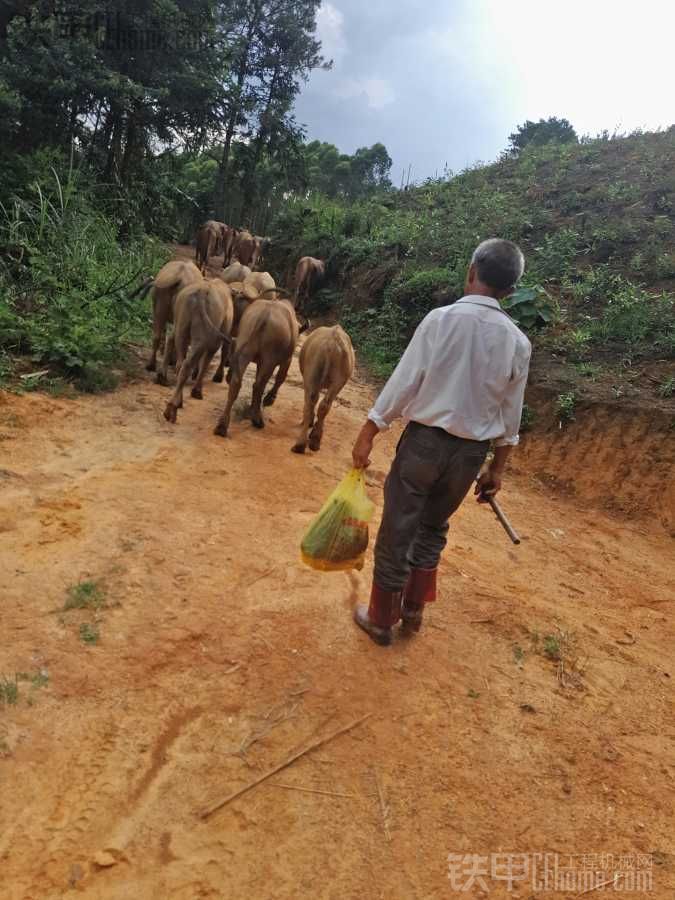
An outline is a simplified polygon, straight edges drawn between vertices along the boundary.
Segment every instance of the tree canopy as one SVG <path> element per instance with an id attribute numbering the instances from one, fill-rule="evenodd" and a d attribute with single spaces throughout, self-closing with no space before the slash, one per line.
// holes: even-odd
<path id="1" fill-rule="evenodd" d="M 564 118 L 550 117 L 536 122 L 529 120 L 518 126 L 515 132 L 509 135 L 509 152 L 514 155 L 518 154 L 525 147 L 530 144 L 535 145 L 540 145 L 552 142 L 563 143 L 577 142 L 578 138 L 575 130 L 569 121 Z"/>
<path id="2" fill-rule="evenodd" d="M 11 188 L 8 159 L 13 155 L 16 170 L 27 156 L 43 150 L 74 160 L 107 186 L 108 197 L 124 197 L 146 216 L 146 227 L 168 194 L 196 219 L 210 215 L 237 223 L 266 219 L 272 194 L 306 190 L 313 180 L 307 173 L 304 134 L 293 113 L 294 100 L 312 69 L 327 68 L 315 32 L 319 0 L 123 0 L 113 7 L 103 0 L 58 0 L 55 6 L 36 0 L 5 0 L 0 7 L 0 114 L 3 120 L 4 160 L 0 160 L 0 194 Z M 385 148 L 362 150 L 348 190 L 360 173 L 373 184 L 382 181 L 388 158 Z M 199 190 L 193 196 L 187 188 L 198 171 Z"/>

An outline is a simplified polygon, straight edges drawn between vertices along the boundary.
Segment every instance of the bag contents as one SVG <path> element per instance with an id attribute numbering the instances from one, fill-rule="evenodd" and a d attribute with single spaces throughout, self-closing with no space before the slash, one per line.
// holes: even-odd
<path id="1" fill-rule="evenodd" d="M 363 568 L 369 537 L 368 523 L 372 517 L 374 506 L 366 494 L 364 470 L 352 469 L 331 494 L 303 537 L 301 545 L 301 558 L 309 566 L 320 571 L 340 571 Z"/>

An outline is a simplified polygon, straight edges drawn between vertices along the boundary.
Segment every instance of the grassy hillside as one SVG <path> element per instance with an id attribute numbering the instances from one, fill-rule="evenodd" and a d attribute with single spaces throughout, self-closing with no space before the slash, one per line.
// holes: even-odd
<path id="1" fill-rule="evenodd" d="M 315 314 L 337 307 L 371 364 L 383 375 L 391 368 L 414 327 L 429 309 L 460 297 L 468 258 L 478 241 L 490 236 L 508 237 L 521 245 L 528 260 L 524 284 L 533 288 L 528 303 L 511 310 L 532 331 L 539 364 L 546 358 L 548 367 L 567 367 L 568 374 L 587 384 L 647 374 L 656 396 L 673 395 L 672 366 L 675 344 L 675 129 L 669 131 L 526 148 L 520 155 L 402 192 L 382 193 L 367 202 L 341 203 L 316 196 L 290 202 L 277 221 L 276 268 L 289 277 L 292 262 L 305 252 L 327 260 L 328 282 L 315 301 Z M 546 326 L 536 312 L 539 308 L 550 321 Z M 616 390 L 631 394 L 630 385 Z"/>

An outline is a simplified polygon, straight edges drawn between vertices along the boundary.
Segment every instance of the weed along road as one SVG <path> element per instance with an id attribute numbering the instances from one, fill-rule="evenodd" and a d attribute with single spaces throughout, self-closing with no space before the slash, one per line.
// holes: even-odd
<path id="1" fill-rule="evenodd" d="M 113 394 L 65 400 L 38 394 L 0 394 L 0 563 L 3 571 L 0 726 L 0 896 L 3 900 L 261 898 L 434 898 L 481 895 L 479 881 L 463 895 L 453 865 L 469 856 L 488 868 L 500 853 L 521 854 L 515 883 L 489 877 L 489 897 L 539 897 L 530 880 L 537 854 L 559 854 L 560 865 L 598 851 L 651 861 L 652 897 L 665 900 L 675 889 L 672 825 L 675 788 L 672 542 L 656 520 L 623 520 L 548 490 L 522 462 L 499 498 L 523 541 L 513 547 L 490 511 L 468 499 L 452 522 L 451 540 L 442 560 L 441 595 L 419 635 L 378 648 L 351 621 L 352 606 L 369 588 L 373 553 L 360 574 L 319 574 L 301 565 L 298 549 L 303 530 L 348 467 L 354 435 L 372 399 L 374 389 L 358 375 L 343 391 L 327 423 L 320 454 L 292 454 L 303 393 L 296 361 L 262 432 L 234 416 L 227 441 L 211 433 L 227 392 L 207 379 L 204 402 L 187 401 L 175 427 L 161 416 L 168 393 L 144 375 Z M 400 432 L 395 429 L 377 444 L 367 483 L 380 520 L 383 476 Z"/>

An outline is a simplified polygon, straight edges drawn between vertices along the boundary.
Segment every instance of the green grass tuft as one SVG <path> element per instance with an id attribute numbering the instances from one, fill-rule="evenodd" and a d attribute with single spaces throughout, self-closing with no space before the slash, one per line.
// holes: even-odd
<path id="1" fill-rule="evenodd" d="M 80 639 L 86 644 L 91 645 L 97 644 L 100 638 L 100 631 L 98 625 L 94 624 L 94 625 L 87 623 L 81 623 L 79 630 Z"/>
<path id="2" fill-rule="evenodd" d="M 64 610 L 75 609 L 99 609 L 105 604 L 106 594 L 102 583 L 94 580 L 86 580 L 79 583 L 68 588 L 66 600 L 64 604 Z"/>

